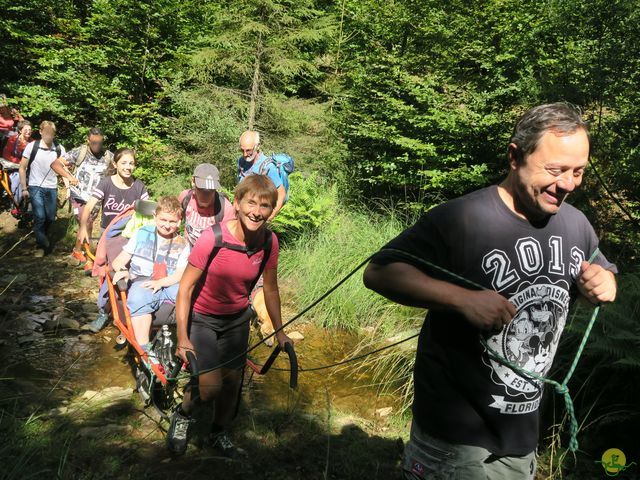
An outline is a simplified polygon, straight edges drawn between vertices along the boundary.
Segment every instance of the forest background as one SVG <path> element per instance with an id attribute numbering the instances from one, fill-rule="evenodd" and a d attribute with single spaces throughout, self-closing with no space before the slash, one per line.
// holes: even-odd
<path id="1" fill-rule="evenodd" d="M 34 125 L 47 118 L 58 125 L 58 139 L 67 149 L 82 143 L 90 127 L 101 127 L 111 148 L 129 146 L 137 149 L 139 164 L 136 174 L 156 197 L 185 189 L 194 166 L 206 160 L 220 167 L 225 188 L 233 189 L 239 134 L 248 127 L 260 130 L 266 152 L 286 151 L 296 159 L 297 172 L 292 178 L 291 200 L 273 225 L 284 241 L 283 275 L 299 285 L 294 298 L 302 306 L 428 209 L 444 201 L 498 181 L 506 172 L 506 146 L 514 121 L 531 105 L 564 100 L 578 105 L 591 124 L 592 153 L 584 185 L 570 200 L 592 220 L 607 255 L 619 266 L 621 290 L 617 304 L 604 309 L 573 381 L 578 418 L 583 419 L 583 447 L 593 452 L 616 444 L 630 445 L 640 423 L 640 353 L 638 253 L 640 202 L 640 13 L 636 0 L 491 0 L 487 1 L 439 0 L 246 0 L 198 2 L 191 0 L 0 1 L 0 90 Z M 323 326 L 352 329 L 370 326 L 390 334 L 418 329 L 423 315 L 394 307 L 368 292 L 356 278 L 313 319 Z M 400 352 L 392 365 L 371 363 L 385 385 L 410 399 L 409 379 L 412 353 Z M 553 369 L 561 373 L 572 359 L 589 313 L 585 308 L 572 318 Z M 562 405 L 546 405 L 547 427 L 556 421 Z M 545 429 L 543 445 L 550 445 Z"/>

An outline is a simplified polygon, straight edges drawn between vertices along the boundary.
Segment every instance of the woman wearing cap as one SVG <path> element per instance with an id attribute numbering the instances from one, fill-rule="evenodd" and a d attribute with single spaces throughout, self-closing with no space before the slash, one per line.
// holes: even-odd
<path id="1" fill-rule="evenodd" d="M 196 166 L 192 179 L 192 188 L 185 190 L 178 196 L 182 205 L 185 222 L 185 235 L 192 247 L 203 231 L 216 223 L 222 223 L 235 218 L 235 210 L 232 204 L 220 191 L 219 173 L 218 168 L 211 164 L 206 163 Z"/>
<path id="2" fill-rule="evenodd" d="M 238 452 L 226 433 L 234 414 L 246 359 L 251 313 L 249 298 L 252 286 L 263 271 L 266 304 L 275 328 L 281 327 L 281 307 L 277 280 L 278 238 L 266 228 L 266 222 L 276 205 L 277 191 L 271 180 L 264 175 L 253 175 L 243 180 L 235 189 L 233 204 L 237 218 L 203 232 L 190 254 L 187 266 L 180 282 L 176 305 L 178 344 L 176 355 L 186 361 L 186 353 L 191 352 L 195 355 L 199 372 L 198 381 L 199 397 L 193 398 L 189 387 L 185 392 L 183 402 L 173 413 L 167 437 L 168 448 L 175 454 L 183 454 L 187 449 L 189 425 L 193 422 L 191 415 L 195 402 L 215 402 L 215 413 L 209 439 L 213 446 L 225 456 L 232 457 Z M 280 330 L 276 335 L 280 347 L 291 340 Z"/>

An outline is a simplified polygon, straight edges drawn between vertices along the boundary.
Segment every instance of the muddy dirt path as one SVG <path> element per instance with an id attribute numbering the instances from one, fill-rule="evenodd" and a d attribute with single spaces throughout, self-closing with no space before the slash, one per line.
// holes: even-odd
<path id="1" fill-rule="evenodd" d="M 16 244 L 27 232 L 16 229 L 13 218 L 0 214 L 0 256 L 16 246 L 0 260 L 0 457 L 1 478 L 169 478 L 185 472 L 191 478 L 254 478 L 303 479 L 398 478 L 399 453 L 406 426 L 394 424 L 388 408 L 397 408 L 392 398 L 379 396 L 366 377 L 349 375 L 349 370 L 301 372 L 297 391 L 289 390 L 287 372 L 271 371 L 266 377 L 247 376 L 241 408 L 231 437 L 249 454 L 243 460 L 231 462 L 216 457 L 213 451 L 201 446 L 198 433 L 184 458 L 171 458 L 163 444 L 167 425 L 152 407 L 146 409 L 136 393 L 128 349 L 116 349 L 117 330 L 112 326 L 95 335 L 81 329 L 96 316 L 97 280 L 88 277 L 67 258 L 70 243 L 63 240 L 67 219 L 59 219 L 54 229 L 59 240 L 53 254 L 41 259 L 32 258 L 33 242 L 31 236 Z M 299 323 L 294 328 L 304 337 L 296 345 L 301 366 L 312 367 L 344 359 L 353 350 L 359 338 L 342 332 L 321 330 L 308 323 Z M 251 354 L 261 364 L 271 351 L 264 345 Z M 274 366 L 288 367 L 284 354 Z M 206 423 L 207 412 L 200 412 L 201 424 Z"/>

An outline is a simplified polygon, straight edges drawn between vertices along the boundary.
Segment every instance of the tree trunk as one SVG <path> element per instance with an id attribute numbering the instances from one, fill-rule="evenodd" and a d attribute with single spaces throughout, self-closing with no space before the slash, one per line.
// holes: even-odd
<path id="1" fill-rule="evenodd" d="M 258 34 L 256 49 L 254 71 L 253 75 L 251 92 L 248 116 L 248 129 L 253 131 L 254 127 L 256 114 L 259 94 L 260 75 L 261 59 L 262 47 L 261 34 Z"/>

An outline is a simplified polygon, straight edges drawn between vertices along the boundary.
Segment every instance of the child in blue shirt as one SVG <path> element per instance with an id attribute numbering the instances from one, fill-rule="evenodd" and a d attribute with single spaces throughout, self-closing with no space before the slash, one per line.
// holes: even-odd
<path id="1" fill-rule="evenodd" d="M 157 311 L 164 302 L 175 302 L 180 280 L 186 267 L 190 250 L 188 242 L 178 232 L 182 217 L 182 206 L 175 196 L 166 196 L 159 199 L 155 214 L 155 226 L 142 226 L 123 248 L 111 265 L 116 272 L 113 283 L 127 277 L 131 282 L 128 294 L 127 305 L 131 314 L 133 328 L 136 340 L 144 349 L 148 350 L 150 328 L 152 323 L 152 314 Z"/>

